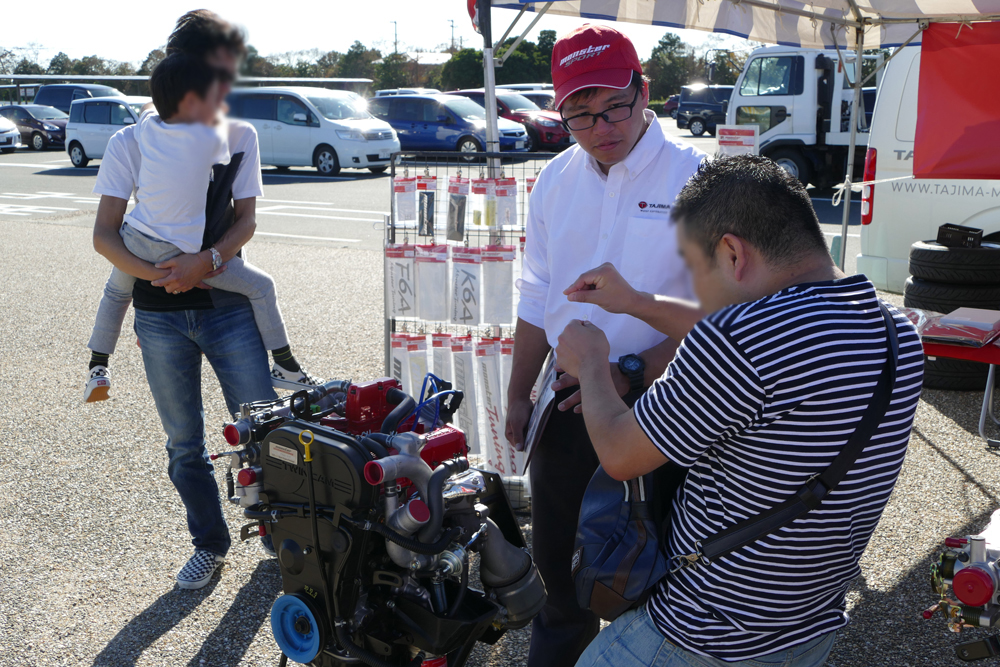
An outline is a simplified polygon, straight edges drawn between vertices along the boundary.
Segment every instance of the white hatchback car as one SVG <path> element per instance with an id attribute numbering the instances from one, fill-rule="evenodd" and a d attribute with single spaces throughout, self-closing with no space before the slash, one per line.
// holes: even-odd
<path id="1" fill-rule="evenodd" d="M 372 116 L 367 110 L 366 102 L 351 92 L 308 87 L 263 87 L 234 90 L 227 99 L 230 117 L 240 118 L 254 125 L 258 134 L 261 163 L 283 168 L 294 166 L 314 166 L 323 176 L 336 176 L 342 168 L 366 168 L 375 173 L 383 173 L 388 167 L 392 153 L 400 151 L 400 142 L 395 132 L 389 124 Z"/>
<path id="2" fill-rule="evenodd" d="M 5 153 L 13 152 L 17 148 L 21 146 L 21 141 L 20 132 L 16 125 L 8 119 L 0 117 L 0 152 Z"/>
<path id="3" fill-rule="evenodd" d="M 69 120 L 66 126 L 65 148 L 73 165 L 79 168 L 86 167 L 91 159 L 101 159 L 111 137 L 125 126 L 133 124 L 138 121 L 140 111 L 143 105 L 151 101 L 151 98 L 142 96 L 127 96 L 125 97 L 107 97 L 79 99 L 72 102 Z"/>

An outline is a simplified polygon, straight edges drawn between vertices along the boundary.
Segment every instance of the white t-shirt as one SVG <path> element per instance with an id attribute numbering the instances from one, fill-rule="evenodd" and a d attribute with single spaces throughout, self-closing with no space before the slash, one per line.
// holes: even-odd
<path id="1" fill-rule="evenodd" d="M 105 151 L 93 191 L 97 195 L 106 195 L 127 200 L 134 195 L 136 202 L 135 208 L 124 219 L 139 230 L 162 239 L 159 233 L 147 231 L 135 217 L 147 196 L 145 189 L 140 187 L 143 172 L 144 160 L 137 136 L 138 124 L 127 126 L 112 136 Z M 228 162 L 231 156 L 243 154 L 232 189 L 233 200 L 239 200 L 263 196 L 263 190 L 257 134 L 253 126 L 243 121 L 230 119 L 227 123 L 228 128 L 227 137 L 228 150 L 214 157 L 222 157 L 216 162 Z M 171 237 L 164 239 L 176 245 L 185 252 L 197 252 L 201 249 L 203 235 L 206 198 L 211 171 L 211 161 L 205 170 L 197 175 L 197 181 L 189 190 L 185 197 L 192 209 L 197 208 L 200 221 L 198 234 L 189 236 L 188 250 Z M 186 159 L 183 152 L 171 148 L 171 153 L 180 159 L 181 171 L 192 170 L 192 160 Z"/>

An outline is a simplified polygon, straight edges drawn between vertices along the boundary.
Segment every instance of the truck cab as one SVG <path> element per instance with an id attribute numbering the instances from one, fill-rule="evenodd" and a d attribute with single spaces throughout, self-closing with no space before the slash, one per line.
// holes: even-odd
<path id="1" fill-rule="evenodd" d="M 726 123 L 732 125 L 758 125 L 761 154 L 770 157 L 805 184 L 824 186 L 840 182 L 844 175 L 850 135 L 850 116 L 856 55 L 850 52 L 842 51 L 843 67 L 836 51 L 780 46 L 757 48 L 747 60 L 726 109 Z M 856 166 L 861 168 L 868 139 L 866 117 L 859 114 L 856 144 Z"/>

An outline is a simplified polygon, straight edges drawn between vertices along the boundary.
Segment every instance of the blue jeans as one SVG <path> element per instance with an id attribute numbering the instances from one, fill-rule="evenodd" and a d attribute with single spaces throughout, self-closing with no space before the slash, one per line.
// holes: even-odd
<path id="1" fill-rule="evenodd" d="M 147 378 L 162 425 L 167 435 L 168 473 L 186 508 L 188 527 L 195 547 L 224 557 L 231 543 L 228 527 L 222 513 L 219 491 L 205 445 L 205 429 L 201 387 L 202 352 L 211 365 L 221 385 L 230 415 L 238 410 L 241 403 L 274 398 L 267 355 L 250 304 L 210 309 L 162 312 L 139 310 L 135 311 L 135 331 L 139 339 Z"/>
<path id="2" fill-rule="evenodd" d="M 820 667 L 825 663 L 834 643 L 836 632 L 831 632 L 800 645 L 750 660 L 727 662 L 711 657 L 695 654 L 673 644 L 659 631 L 643 606 L 622 615 L 602 631 L 588 647 L 577 663 L 577 667 Z"/>

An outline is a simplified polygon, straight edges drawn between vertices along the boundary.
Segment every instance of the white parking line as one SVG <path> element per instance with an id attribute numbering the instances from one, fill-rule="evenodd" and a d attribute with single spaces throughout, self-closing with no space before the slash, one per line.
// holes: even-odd
<path id="1" fill-rule="evenodd" d="M 256 231 L 253 236 L 265 236 L 316 240 L 351 243 L 360 243 L 361 239 L 351 239 L 331 237 L 324 237 L 300 235 L 275 233 Z"/>
<path id="2" fill-rule="evenodd" d="M 832 237 L 838 236 L 841 234 L 837 233 L 828 232 L 824 232 L 823 231 L 824 235 Z M 846 235 L 850 238 L 860 238 L 860 234 L 848 234 Z"/>
<path id="3" fill-rule="evenodd" d="M 336 205 L 333 203 L 312 201 L 292 200 L 282 200 L 263 197 L 258 199 L 258 202 L 262 202 L 280 204 L 307 204 L 313 206 L 322 206 L 331 207 Z M 337 212 L 356 213 L 379 215 L 387 215 L 389 211 L 375 211 L 367 210 L 347 209 L 331 208 L 326 210 Z"/>
<path id="4" fill-rule="evenodd" d="M 0 162 L 0 167 L 16 167 L 33 168 L 38 169 L 45 168 L 45 163 L 14 163 Z M 90 169 L 95 171 L 100 167 L 94 166 L 96 167 L 83 167 L 79 169 Z"/>
<path id="5" fill-rule="evenodd" d="M 266 172 L 262 172 L 262 177 L 287 178 L 304 178 L 312 180 L 334 181 L 357 180 L 349 177 L 310 176 L 308 175 L 290 174 L 283 174 Z"/>
<path id="6" fill-rule="evenodd" d="M 67 158 L 68 159 L 64 159 L 47 161 L 46 160 L 45 164 L 62 163 L 67 162 L 71 162 L 71 160 Z"/>
<path id="7" fill-rule="evenodd" d="M 348 221 L 356 221 L 374 223 L 380 223 L 384 221 L 372 219 L 366 218 L 356 218 L 337 216 L 329 216 L 312 214 L 296 213 L 286 213 L 267 210 L 259 210 L 255 213 L 260 214 L 262 213 L 272 215 L 299 218 L 309 218 Z"/>

